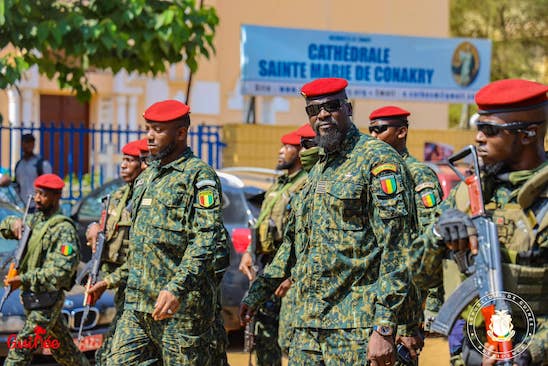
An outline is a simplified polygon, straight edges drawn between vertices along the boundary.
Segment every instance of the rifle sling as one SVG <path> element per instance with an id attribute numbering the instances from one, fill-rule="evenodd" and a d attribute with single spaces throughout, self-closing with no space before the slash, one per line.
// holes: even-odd
<path id="1" fill-rule="evenodd" d="M 23 258 L 21 262 L 20 268 L 20 272 L 23 273 L 29 269 L 33 269 L 39 267 L 41 263 L 42 257 L 42 253 L 44 249 L 42 239 L 50 227 L 58 224 L 64 221 L 71 222 L 69 218 L 60 214 L 56 214 L 45 221 L 40 229 L 36 232 L 31 233 L 27 247 L 26 253 Z"/>

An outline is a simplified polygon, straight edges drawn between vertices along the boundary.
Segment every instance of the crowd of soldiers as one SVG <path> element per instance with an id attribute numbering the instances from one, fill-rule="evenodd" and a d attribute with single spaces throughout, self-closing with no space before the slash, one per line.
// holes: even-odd
<path id="1" fill-rule="evenodd" d="M 411 112 L 395 106 L 380 107 L 369 115 L 369 136 L 360 132 L 352 120 L 353 110 L 346 93 L 348 81 L 338 78 L 317 79 L 302 86 L 309 123 L 281 137 L 277 169 L 285 171 L 266 193 L 254 230 L 256 239 L 243 256 L 239 268 L 253 282 L 239 309 L 242 325 L 254 319 L 258 365 L 281 365 L 283 353 L 288 354 L 290 365 L 374 365 L 417 364 L 429 323 L 444 301 L 443 276 L 460 277 L 459 273 L 443 272 L 448 253 L 477 252 L 477 231 L 469 217 L 471 206 L 464 182 L 455 187 L 445 201 L 435 172 L 409 154 L 406 145 Z M 187 144 L 191 108 L 180 102 L 169 100 L 153 104 L 143 114 L 147 128 L 147 138 L 124 145 L 121 175 L 126 184 L 112 195 L 108 211 L 106 246 L 102 262 L 102 278 L 86 292 L 95 301 L 108 289 L 115 290 L 116 316 L 96 356 L 96 365 L 227 365 L 227 340 L 221 317 L 220 282 L 229 263 L 230 237 L 223 224 L 221 183 L 214 170 L 194 155 Z M 547 295 L 548 291 L 548 216 L 548 168 L 544 144 L 548 107 L 547 86 L 530 81 L 514 79 L 492 82 L 475 95 L 479 112 L 475 145 L 482 164 L 483 198 L 488 214 L 497 225 L 503 261 L 504 290 L 524 298 L 534 313 L 536 330 L 525 350 L 515 354 L 509 364 L 548 365 Z M 88 359 L 77 349 L 61 316 L 65 290 L 72 288 L 79 258 L 76 226 L 60 212 L 59 202 L 65 182 L 54 174 L 44 174 L 34 181 L 36 212 L 25 221 L 33 230 L 19 273 L 7 283 L 35 300 L 32 306 L 25 304 L 26 322 L 17 339 L 32 338 L 38 325 L 61 345 L 51 352 L 61 365 L 88 365 Z M 493 365 L 498 359 L 489 345 L 482 354 L 473 348 L 458 321 L 452 334 L 462 334 L 450 343 L 453 365 Z M 5 238 L 19 238 L 24 224 L 20 218 L 8 217 L 0 223 L 0 235 Z M 32 359 L 32 349 L 10 348 L 5 365 L 29 365 Z M 94 251 L 101 226 L 94 222 L 86 230 L 87 243 Z M 406 349 L 408 360 L 395 350 Z M 513 331 L 524 332 L 518 323 Z"/>

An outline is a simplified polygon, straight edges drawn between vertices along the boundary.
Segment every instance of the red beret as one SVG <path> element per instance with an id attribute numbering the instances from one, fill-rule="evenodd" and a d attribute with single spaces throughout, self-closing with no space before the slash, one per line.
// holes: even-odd
<path id="1" fill-rule="evenodd" d="M 296 130 L 295 133 L 301 137 L 308 138 L 314 138 L 316 135 L 310 124 L 307 123 L 303 125 Z"/>
<path id="2" fill-rule="evenodd" d="M 301 89 L 301 93 L 304 97 L 308 98 L 315 97 L 337 93 L 343 91 L 348 85 L 348 81 L 344 79 L 340 78 L 320 78 L 322 79 L 317 79 L 304 85 Z"/>
<path id="3" fill-rule="evenodd" d="M 409 116 L 410 112 L 396 106 L 386 106 L 375 110 L 368 116 L 371 121 L 378 119 L 385 119 L 400 118 Z"/>
<path id="4" fill-rule="evenodd" d="M 519 79 L 506 79 L 493 82 L 484 87 L 477 92 L 475 98 L 476 103 L 479 109 L 479 114 L 503 113 L 517 111 L 532 109 L 538 107 L 547 101 L 548 86 L 535 82 Z"/>
<path id="5" fill-rule="evenodd" d="M 62 190 L 65 184 L 64 182 L 58 175 L 54 174 L 45 174 L 40 176 L 34 181 L 34 185 L 37 189 L 38 188 L 53 190 Z"/>
<path id="6" fill-rule="evenodd" d="M 293 131 L 289 133 L 282 136 L 281 140 L 282 144 L 293 145 L 300 145 L 300 135 L 297 134 L 296 131 Z"/>
<path id="7" fill-rule="evenodd" d="M 132 141 L 123 146 L 122 151 L 123 154 L 135 157 L 139 157 L 140 155 L 139 140 L 135 141 Z"/>
<path id="8" fill-rule="evenodd" d="M 175 100 L 166 100 L 159 102 L 155 103 L 148 108 L 143 114 L 143 116 L 147 121 L 154 122 L 170 122 L 174 120 L 182 117 L 189 113 L 190 107 L 183 103 L 179 101 Z"/>
<path id="9" fill-rule="evenodd" d="M 147 153 L 149 152 L 148 143 L 148 139 L 146 138 L 142 138 L 144 139 L 137 140 L 137 145 L 141 153 Z"/>

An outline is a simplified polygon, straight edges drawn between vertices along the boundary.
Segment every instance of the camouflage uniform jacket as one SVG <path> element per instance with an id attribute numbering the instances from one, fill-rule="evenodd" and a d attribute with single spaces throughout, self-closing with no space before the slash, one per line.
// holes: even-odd
<path id="1" fill-rule="evenodd" d="M 295 313 L 292 326 L 328 329 L 367 327 L 379 324 L 395 326 L 397 314 L 409 287 L 409 279 L 406 263 L 407 248 L 417 224 L 410 177 L 403 161 L 396 151 L 383 142 L 360 133 L 353 125 L 337 151 L 323 155 L 310 172 L 307 183 L 294 201 L 283 242 L 273 261 L 255 282 L 243 302 L 252 308 L 266 299 L 291 272 L 296 293 Z"/>
<path id="2" fill-rule="evenodd" d="M 130 232 L 130 246 L 127 264 L 129 273 L 126 290 L 126 300 L 124 308 L 151 314 L 160 291 L 167 290 L 178 298 L 181 305 L 174 317 L 184 320 L 190 329 L 201 329 L 209 326 L 213 320 L 216 297 L 214 258 L 218 244 L 224 235 L 220 200 L 222 195 L 220 182 L 214 170 L 199 159 L 187 148 L 181 157 L 164 166 L 155 161 L 135 180 L 132 210 L 132 226 Z"/>
<path id="3" fill-rule="evenodd" d="M 420 230 L 424 230 L 432 221 L 435 217 L 437 212 L 436 207 L 442 202 L 442 190 L 436 174 L 432 169 L 409 154 L 408 150 L 404 148 L 404 151 L 400 153 L 403 158 L 410 173 L 413 182 L 415 203 L 418 217 Z M 402 320 L 407 326 L 398 326 L 398 334 L 405 336 L 407 335 L 414 334 L 415 329 L 422 320 L 422 303 L 427 293 L 420 293 L 419 289 L 414 286 L 409 292 L 400 315 Z M 410 261 L 410 268 L 414 268 L 415 265 L 414 260 L 420 260 L 421 251 L 415 251 L 411 250 L 409 255 Z M 437 283 L 441 284 L 442 278 L 441 267 L 436 276 Z M 437 299 L 433 298 L 431 302 Z"/>
<path id="4" fill-rule="evenodd" d="M 79 261 L 79 249 L 77 232 L 70 218 L 64 216 L 62 221 L 58 221 L 45 230 L 42 230 L 48 221 L 60 217 L 60 211 L 47 219 L 41 211 L 27 216 L 27 224 L 31 227 L 32 232 L 27 249 L 29 249 L 31 241 L 38 240 L 39 244 L 36 248 L 41 253 L 32 253 L 27 250 L 25 257 L 32 256 L 38 258 L 37 264 L 27 258 L 27 265 L 20 265 L 21 290 L 37 293 L 65 290 L 69 290 L 73 287 L 74 277 Z M 0 223 L 0 234 L 3 238 L 16 239 L 11 230 L 11 226 L 17 217 L 9 216 Z"/>
<path id="5" fill-rule="evenodd" d="M 108 288 L 116 288 L 123 285 L 127 279 L 127 267 L 121 265 L 126 262 L 129 243 L 129 231 L 131 224 L 131 219 L 128 205 L 131 201 L 132 184 L 126 184 L 120 188 L 111 195 L 108 211 L 108 216 L 106 232 L 106 242 L 103 254 L 101 270 L 103 273 L 103 278 L 108 284 Z"/>
<path id="6" fill-rule="evenodd" d="M 271 204 L 271 200 L 276 200 L 271 209 L 268 216 L 264 218 L 263 222 L 258 222 L 258 234 L 261 241 L 256 249 L 257 253 L 249 253 L 252 254 L 274 254 L 280 246 L 283 239 L 283 232 L 285 223 L 287 220 L 287 214 L 290 200 L 292 196 L 302 188 L 307 179 L 307 173 L 302 169 L 290 175 L 285 174 L 278 178 L 276 182 L 269 188 L 265 194 L 265 198 L 262 204 L 260 218 Z M 253 246 L 249 246 L 247 251 L 251 251 Z"/>

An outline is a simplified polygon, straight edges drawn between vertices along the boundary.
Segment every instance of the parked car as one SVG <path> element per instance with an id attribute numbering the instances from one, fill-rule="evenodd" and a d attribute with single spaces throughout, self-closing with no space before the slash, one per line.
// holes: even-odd
<path id="1" fill-rule="evenodd" d="M 83 331 L 84 338 L 79 346 L 82 351 L 94 351 L 101 346 L 104 334 L 107 330 L 115 314 L 114 302 L 112 294 L 109 290 L 95 305 L 90 308 L 90 312 L 84 324 Z M 19 290 L 15 290 L 6 301 L 0 317 L 0 358 L 6 357 L 8 350 L 8 340 L 14 339 L 15 335 L 22 329 L 25 321 L 25 314 L 20 299 Z M 62 312 L 62 316 L 70 330 L 74 339 L 76 339 L 80 323 L 84 310 L 81 304 L 83 303 L 84 290 L 82 286 L 75 286 L 71 291 L 66 293 L 66 298 Z M 17 240 L 0 239 L 0 277 L 4 278 L 12 258 L 13 253 L 18 244 Z M 0 221 L 9 215 L 23 216 L 22 210 L 6 202 L 0 202 Z M 49 348 L 36 348 L 35 354 L 50 354 Z M 4 291 L 3 286 L 0 295 L 1 297 Z"/>
<path id="2" fill-rule="evenodd" d="M 238 313 L 241 300 L 249 286 L 247 278 L 239 272 L 238 267 L 242 256 L 251 242 L 251 233 L 250 226 L 258 216 L 265 190 L 257 187 L 244 184 L 242 180 L 234 175 L 221 172 L 217 172 L 220 178 L 223 192 L 222 202 L 223 216 L 225 226 L 231 235 L 232 242 L 230 262 L 230 266 L 225 273 L 221 286 L 222 298 L 222 313 L 227 331 L 236 330 L 240 328 Z M 89 223 L 99 220 L 100 212 L 100 203 L 101 197 L 113 192 L 124 184 L 123 179 L 115 179 L 96 189 L 86 196 L 73 208 L 72 217 L 74 221 L 78 223 L 78 228 L 82 243 L 85 243 L 85 229 Z M 83 248 L 84 258 L 89 259 L 91 255 L 89 248 Z"/>

